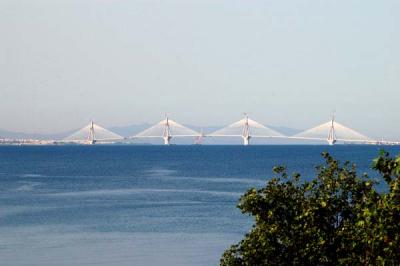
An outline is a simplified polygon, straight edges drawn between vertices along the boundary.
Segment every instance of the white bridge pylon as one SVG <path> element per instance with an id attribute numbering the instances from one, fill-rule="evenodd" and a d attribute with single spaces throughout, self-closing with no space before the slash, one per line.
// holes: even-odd
<path id="1" fill-rule="evenodd" d="M 105 142 L 110 141 L 122 140 L 125 138 L 121 136 L 96 124 L 92 121 L 89 125 L 86 126 L 74 133 L 67 137 L 62 140 L 65 142 L 73 142 L 85 144 L 94 144 L 99 141 L 101 141 Z"/>
<path id="2" fill-rule="evenodd" d="M 348 142 L 356 142 L 368 144 L 373 144 L 377 142 L 371 138 L 364 135 L 358 132 L 335 121 L 334 115 L 330 121 L 325 123 L 304 131 L 297 134 L 289 138 L 295 139 L 314 140 L 323 140 L 327 141 L 329 145 L 334 145 L 337 141 Z"/>
<path id="3" fill-rule="evenodd" d="M 212 133 L 207 135 L 207 137 L 242 137 L 243 141 L 243 145 L 250 145 L 250 138 L 284 138 L 287 137 L 278 132 L 255 121 L 251 119 L 249 119 L 247 114 L 245 114 L 245 118 L 240 120 Z"/>
<path id="4" fill-rule="evenodd" d="M 166 115 L 166 118 L 155 125 L 131 137 L 132 138 L 162 138 L 165 145 L 169 145 L 172 138 L 181 137 L 198 137 L 202 135 L 202 134 L 180 124 L 170 119 Z"/>

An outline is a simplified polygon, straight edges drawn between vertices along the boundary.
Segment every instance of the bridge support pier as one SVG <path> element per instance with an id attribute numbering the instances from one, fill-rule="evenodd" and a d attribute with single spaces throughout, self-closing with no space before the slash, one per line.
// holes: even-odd
<path id="1" fill-rule="evenodd" d="M 332 146 L 336 141 L 336 137 L 335 126 L 334 122 L 335 124 L 335 118 L 334 113 L 332 116 L 331 123 L 328 136 L 327 140 L 328 144 Z"/>
<path id="2" fill-rule="evenodd" d="M 243 144 L 244 146 L 248 146 L 250 143 L 250 136 L 244 136 L 242 137 L 243 139 Z"/>
<path id="3" fill-rule="evenodd" d="M 168 117 L 167 115 L 165 119 L 164 126 L 163 135 L 164 145 L 170 145 L 170 141 L 172 137 L 171 134 L 170 126 Z"/>
<path id="4" fill-rule="evenodd" d="M 164 143 L 164 145 L 170 145 L 170 143 L 171 137 L 169 136 L 165 136 L 163 137 Z"/>
<path id="5" fill-rule="evenodd" d="M 94 127 L 94 123 L 95 122 L 91 121 L 89 132 L 89 137 L 88 142 L 90 145 L 94 145 L 96 142 L 95 132 Z"/>
<path id="6" fill-rule="evenodd" d="M 250 137 L 251 139 L 250 132 L 250 127 L 247 114 L 245 114 L 245 122 L 244 124 L 242 133 L 243 143 L 244 146 L 248 146 L 250 143 Z"/>
<path id="7" fill-rule="evenodd" d="M 330 146 L 334 145 L 336 142 L 336 141 L 337 140 L 328 138 L 327 141 Z"/>

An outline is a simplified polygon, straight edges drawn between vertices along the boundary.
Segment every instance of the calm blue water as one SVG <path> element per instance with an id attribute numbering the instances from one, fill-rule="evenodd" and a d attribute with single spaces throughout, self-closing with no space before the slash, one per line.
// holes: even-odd
<path id="1" fill-rule="evenodd" d="M 241 194 L 251 187 L 261 187 L 272 175 L 271 168 L 278 163 L 287 165 L 290 172 L 297 171 L 308 177 L 313 176 L 316 162 L 322 162 L 320 153 L 327 150 L 342 160 L 356 161 L 360 172 L 369 172 L 372 159 L 377 156 L 381 147 L 375 146 L 208 146 L 96 146 L 0 146 L 0 251 L 1 265 L 218 265 L 220 255 L 229 245 L 238 242 L 251 227 L 252 218 L 242 215 L 235 206 Z M 385 147 L 394 154 L 400 153 L 400 147 Z"/>

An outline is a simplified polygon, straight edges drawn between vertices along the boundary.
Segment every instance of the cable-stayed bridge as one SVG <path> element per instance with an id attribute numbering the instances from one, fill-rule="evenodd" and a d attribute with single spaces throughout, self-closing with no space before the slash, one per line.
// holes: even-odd
<path id="1" fill-rule="evenodd" d="M 278 132 L 255 121 L 251 119 L 249 119 L 247 114 L 245 114 L 245 118 L 231 124 L 206 136 L 207 137 L 241 137 L 243 140 L 243 145 L 250 145 L 250 139 L 254 137 L 259 138 L 284 138 L 287 137 Z"/>
<path id="2" fill-rule="evenodd" d="M 194 130 L 175 121 L 167 117 L 149 128 L 132 136 L 124 137 L 92 122 L 86 126 L 60 141 L 54 142 L 68 143 L 89 144 L 102 143 L 129 142 L 141 139 L 149 139 L 154 138 L 162 139 L 165 145 L 171 144 L 171 140 L 175 138 L 193 138 L 196 144 L 200 144 L 203 138 L 229 138 L 233 137 L 241 138 L 243 145 L 249 145 L 251 139 L 258 138 L 267 138 L 284 139 L 304 141 L 326 141 L 330 146 L 338 142 L 368 144 L 400 145 L 399 141 L 377 141 L 355 130 L 336 122 L 334 115 L 330 121 L 301 132 L 292 136 L 287 136 L 271 128 L 251 119 L 250 119 L 246 113 L 244 118 L 225 127 L 208 134 Z"/>
<path id="3" fill-rule="evenodd" d="M 333 145 L 338 141 L 354 143 L 377 144 L 377 141 L 358 132 L 335 121 L 334 115 L 330 121 L 322 124 L 312 128 L 299 133 L 288 138 L 294 139 L 311 140 L 326 140 L 329 145 Z"/>
<path id="4" fill-rule="evenodd" d="M 195 131 L 174 121 L 170 119 L 166 115 L 166 118 L 155 125 L 131 137 L 131 138 L 135 139 L 144 138 L 162 138 L 165 145 L 169 145 L 173 137 L 197 137 L 201 136 L 201 133 Z"/>
<path id="5" fill-rule="evenodd" d="M 61 142 L 71 142 L 85 144 L 94 144 L 97 142 L 104 142 L 119 141 L 124 139 L 125 138 L 115 133 L 96 124 L 92 121 L 89 125 L 86 126 L 74 133 L 63 139 Z"/>

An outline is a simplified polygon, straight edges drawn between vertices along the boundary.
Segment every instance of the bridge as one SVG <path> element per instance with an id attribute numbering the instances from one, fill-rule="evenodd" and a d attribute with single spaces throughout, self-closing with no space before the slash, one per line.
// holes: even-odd
<path id="1" fill-rule="evenodd" d="M 89 125 L 86 126 L 72 134 L 60 141 L 66 143 L 71 142 L 69 143 L 90 144 L 94 144 L 98 142 L 112 142 L 124 140 L 124 137 L 121 136 L 96 124 L 92 121 Z"/>
<path id="2" fill-rule="evenodd" d="M 249 118 L 247 114 L 245 114 L 245 118 L 231 124 L 206 136 L 207 137 L 241 137 L 243 141 L 243 145 L 250 145 L 250 138 L 287 138 L 280 133 L 253 120 Z"/>
<path id="3" fill-rule="evenodd" d="M 166 116 L 163 120 L 143 131 L 128 137 L 124 137 L 105 128 L 93 122 L 58 142 L 68 143 L 91 144 L 99 143 L 122 142 L 134 141 L 140 139 L 162 139 L 165 145 L 171 144 L 171 140 L 177 138 L 193 138 L 196 144 L 200 144 L 203 138 L 219 138 L 228 137 L 241 138 L 243 145 L 248 146 L 251 140 L 257 138 L 283 139 L 305 141 L 325 141 L 328 145 L 333 145 L 338 142 L 354 144 L 358 143 L 365 144 L 400 145 L 399 141 L 377 141 L 349 127 L 337 122 L 333 115 L 331 120 L 301 132 L 292 136 L 287 136 L 271 128 L 251 119 L 246 113 L 244 118 L 225 127 L 208 134 L 196 131 L 173 120 Z"/>
<path id="4" fill-rule="evenodd" d="M 161 121 L 155 125 L 129 138 L 135 139 L 146 138 L 163 138 L 165 146 L 171 144 L 171 139 L 176 137 L 180 138 L 181 137 L 197 137 L 201 136 L 201 133 L 195 131 L 176 122 L 170 119 L 166 116 L 164 120 Z"/>
<path id="5" fill-rule="evenodd" d="M 338 141 L 352 143 L 377 144 L 377 141 L 358 132 L 335 121 L 335 116 L 333 115 L 331 120 L 327 122 L 304 131 L 297 134 L 288 138 L 292 139 L 309 140 L 326 140 L 329 145 L 333 145 Z"/>

